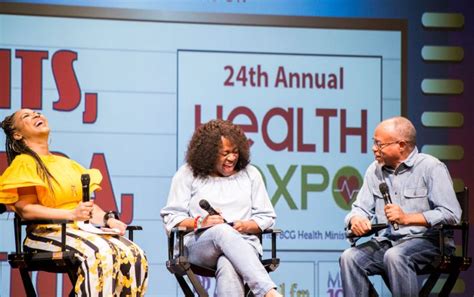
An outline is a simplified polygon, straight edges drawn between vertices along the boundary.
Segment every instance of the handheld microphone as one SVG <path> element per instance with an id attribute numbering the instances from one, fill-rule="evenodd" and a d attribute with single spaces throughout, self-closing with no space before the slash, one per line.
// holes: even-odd
<path id="1" fill-rule="evenodd" d="M 200 207 L 205 210 L 210 214 L 208 215 L 220 215 L 209 203 L 207 200 L 203 199 L 201 199 L 199 203 Z M 226 224 L 228 222 L 224 219 L 223 219 Z"/>
<path id="2" fill-rule="evenodd" d="M 383 182 L 384 183 L 380 183 L 379 188 L 382 194 L 385 204 L 392 204 L 392 201 L 390 196 L 389 191 L 387 184 Z M 390 222 L 392 225 L 394 230 L 398 230 L 399 228 L 399 227 L 398 223 L 394 222 Z"/>
<path id="3" fill-rule="evenodd" d="M 82 200 L 83 202 L 87 202 L 90 201 L 90 195 L 89 190 L 90 178 L 89 174 L 83 174 L 81 175 L 82 191 Z M 89 223 L 89 220 L 86 220 L 85 223 Z"/>

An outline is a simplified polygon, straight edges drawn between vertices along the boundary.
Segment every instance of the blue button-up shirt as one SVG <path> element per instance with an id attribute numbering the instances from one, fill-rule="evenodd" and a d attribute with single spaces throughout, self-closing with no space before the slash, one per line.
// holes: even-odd
<path id="1" fill-rule="evenodd" d="M 379 240 L 388 239 L 394 241 L 402 238 L 426 236 L 434 236 L 438 232 L 431 227 L 440 224 L 452 224 L 460 222 L 461 214 L 461 209 L 455 194 L 449 173 L 444 163 L 432 156 L 418 152 L 417 147 L 395 170 L 385 166 L 381 167 L 375 160 L 366 171 L 363 184 L 352 207 L 345 219 L 346 227 L 353 216 L 358 215 L 366 217 L 374 223 L 388 223 L 384 210 L 385 203 L 379 188 L 379 184 L 384 182 L 388 185 L 391 198 L 393 204 L 398 204 L 405 213 L 422 213 L 430 226 L 400 225 L 399 230 L 395 231 L 391 226 L 380 233 Z"/>

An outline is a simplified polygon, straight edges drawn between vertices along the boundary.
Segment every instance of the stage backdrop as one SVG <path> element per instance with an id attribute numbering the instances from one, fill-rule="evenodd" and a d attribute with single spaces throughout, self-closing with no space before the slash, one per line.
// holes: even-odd
<path id="1" fill-rule="evenodd" d="M 166 269 L 166 237 L 159 214 L 166 201 L 171 179 L 177 168 L 182 164 L 188 141 L 196 126 L 215 118 L 227 119 L 242 126 L 250 139 L 252 163 L 260 169 L 278 216 L 277 227 L 284 230 L 277 242 L 283 264 L 272 276 L 285 296 L 342 296 L 337 260 L 342 250 L 349 246 L 344 237 L 343 219 L 361 184 L 366 167 L 374 159 L 371 150 L 373 129 L 381 119 L 404 113 L 405 99 L 404 83 L 406 23 L 396 20 L 367 20 L 361 19 L 268 17 L 228 15 L 178 15 L 165 20 L 143 21 L 15 15 L 2 14 L 0 18 L 0 118 L 21 107 L 39 110 L 48 117 L 52 131 L 51 149 L 75 159 L 84 166 L 99 168 L 104 176 L 103 191 L 96 194 L 96 201 L 105 208 L 118 210 L 127 223 L 142 225 L 144 229 L 135 239 L 146 250 L 150 264 L 149 296 L 180 296 L 176 282 Z M 14 296 L 21 290 L 18 275 L 11 274 L 7 262 L 0 262 L 0 296 Z M 13 250 L 12 214 L 3 214 L 0 223 L 0 252 Z M 57 287 L 43 282 L 42 289 L 61 292 L 63 280 L 57 279 Z M 205 279 L 206 285 L 211 291 L 215 281 Z M 3 171 L 7 163 L 3 152 L 1 163 Z"/>

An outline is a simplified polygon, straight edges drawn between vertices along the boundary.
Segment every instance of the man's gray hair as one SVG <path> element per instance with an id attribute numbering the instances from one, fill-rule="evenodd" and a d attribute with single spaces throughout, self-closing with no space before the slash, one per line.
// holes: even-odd
<path id="1" fill-rule="evenodd" d="M 401 116 L 397 116 L 397 117 L 390 118 L 384 121 L 388 122 L 393 125 L 393 129 L 401 140 L 405 141 L 411 146 L 415 146 L 416 144 L 416 130 L 414 126 L 411 121 L 406 118 Z"/>

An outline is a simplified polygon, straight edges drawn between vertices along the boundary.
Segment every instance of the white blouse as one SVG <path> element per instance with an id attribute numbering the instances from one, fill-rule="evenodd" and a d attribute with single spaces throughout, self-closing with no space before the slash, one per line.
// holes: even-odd
<path id="1" fill-rule="evenodd" d="M 257 168 L 249 164 L 246 168 L 228 177 L 216 177 L 210 176 L 206 178 L 195 178 L 189 165 L 185 164 L 179 168 L 173 178 L 166 206 L 161 211 L 161 215 L 167 232 L 170 232 L 172 228 L 185 219 L 192 217 L 209 215 L 209 214 L 198 205 L 201 199 L 207 200 L 212 207 L 221 212 L 221 215 L 229 222 L 237 220 L 254 220 L 262 231 L 263 230 L 274 226 L 276 215 L 267 192 L 261 175 Z M 261 254 L 261 247 L 255 240 L 256 236 L 251 236 L 250 241 L 257 243 L 255 246 Z"/>

